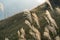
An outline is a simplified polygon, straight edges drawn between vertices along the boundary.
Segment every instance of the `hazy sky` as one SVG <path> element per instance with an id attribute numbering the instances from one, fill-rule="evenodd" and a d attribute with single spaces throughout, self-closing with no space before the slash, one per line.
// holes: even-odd
<path id="1" fill-rule="evenodd" d="M 40 4 L 41 2 L 41 0 L 0 0 L 0 4 L 1 2 L 4 7 L 4 11 L 2 12 L 1 8 L 0 11 L 0 20 L 6 18 L 6 16 L 9 17 L 10 16 L 14 15 L 18 12 L 23 11 L 23 10 L 32 8 Z M 6 15 L 5 17 L 4 14 Z M 42 1 L 43 1 L 44 0 L 42 0 Z"/>

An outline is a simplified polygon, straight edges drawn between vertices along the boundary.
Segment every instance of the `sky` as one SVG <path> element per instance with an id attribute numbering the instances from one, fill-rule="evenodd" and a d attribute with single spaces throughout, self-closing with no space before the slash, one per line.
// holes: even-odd
<path id="1" fill-rule="evenodd" d="M 26 9 L 30 9 L 41 4 L 43 4 L 41 3 L 44 2 L 44 0 L 41 0 L 43 1 L 41 2 L 42 1 L 40 0 L 0 0 L 0 6 L 1 7 L 1 3 L 3 7 L 1 8 L 0 8 L 0 16 L 0 20 L 3 20 L 4 19 L 12 16 L 19 12 L 20 12 Z M 2 11 L 2 9 L 3 9 L 3 10 Z"/>

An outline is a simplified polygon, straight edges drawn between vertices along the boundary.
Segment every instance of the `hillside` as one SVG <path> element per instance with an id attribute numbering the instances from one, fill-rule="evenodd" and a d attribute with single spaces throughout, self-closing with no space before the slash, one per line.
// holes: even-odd
<path id="1" fill-rule="evenodd" d="M 10 40 L 60 40 L 60 11 L 57 10 L 60 10 L 60 9 L 59 9 L 56 7 L 52 8 L 54 9 L 54 13 L 50 8 L 50 7 L 47 3 L 43 3 L 45 4 L 40 5 L 35 8 L 31 10 L 27 10 L 19 13 L 13 16 L 6 19 L 0 21 L 0 40 L 5 40 L 7 38 Z M 60 7 L 60 6 L 59 5 L 59 7 Z"/>

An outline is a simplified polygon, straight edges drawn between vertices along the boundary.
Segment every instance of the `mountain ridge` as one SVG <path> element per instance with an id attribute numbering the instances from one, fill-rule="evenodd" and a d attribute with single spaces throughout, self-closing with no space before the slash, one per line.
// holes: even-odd
<path id="1" fill-rule="evenodd" d="M 13 16 L 8 18 L 1 21 L 0 21 L 0 40 L 5 40 L 5 38 L 8 38 L 9 40 L 57 40 L 57 38 L 56 37 L 58 36 L 58 40 L 60 37 L 59 33 L 60 33 L 60 31 L 59 31 L 60 27 L 59 27 L 60 25 L 59 26 L 60 22 L 59 21 L 60 19 L 59 18 L 60 18 L 60 14 L 58 15 L 59 12 L 56 13 L 54 13 L 51 10 L 49 6 L 47 3 L 45 3 L 29 11 L 29 10 L 27 10 L 19 13 Z M 55 27 L 56 25 L 55 24 L 57 24 L 57 26 L 58 28 Z M 51 19 L 49 18 L 49 15 L 50 15 Z M 53 23 L 51 19 L 53 19 Z M 56 10 L 54 9 L 55 12 Z M 49 13 L 49 15 L 47 15 Z M 53 15 L 53 14 L 55 14 Z M 51 30 L 51 29 L 53 29 Z M 21 31 L 23 31 L 21 32 Z M 56 23 L 55 23 L 56 22 Z M 55 23 L 55 24 L 54 23 Z M 58 29 L 59 28 L 59 29 Z M 21 33 L 21 34 L 20 34 Z M 34 34 L 34 35 L 33 35 Z M 41 37 L 40 37 L 41 36 Z"/>

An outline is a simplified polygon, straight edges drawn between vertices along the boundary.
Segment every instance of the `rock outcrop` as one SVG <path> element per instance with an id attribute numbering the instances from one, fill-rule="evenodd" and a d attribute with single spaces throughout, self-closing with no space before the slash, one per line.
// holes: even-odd
<path id="1" fill-rule="evenodd" d="M 59 6 L 58 4 L 56 8 L 55 5 L 51 4 L 51 5 L 53 9 L 53 10 L 52 12 L 51 8 L 48 3 L 43 3 L 45 4 L 40 5 L 35 8 L 31 10 L 27 10 L 19 13 L 13 16 L 6 19 L 0 21 L 0 40 L 60 40 L 60 10 L 59 12 L 60 8 L 60 4 Z M 48 1 L 51 2 L 52 4 L 52 1 Z"/>

